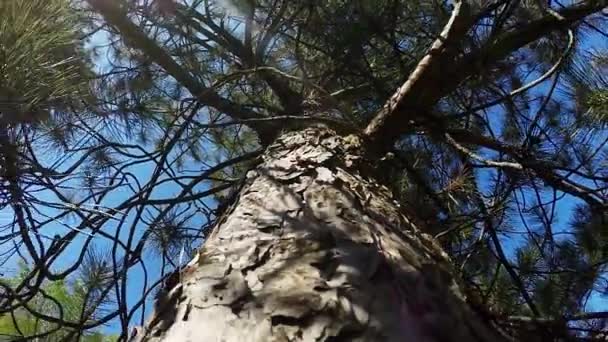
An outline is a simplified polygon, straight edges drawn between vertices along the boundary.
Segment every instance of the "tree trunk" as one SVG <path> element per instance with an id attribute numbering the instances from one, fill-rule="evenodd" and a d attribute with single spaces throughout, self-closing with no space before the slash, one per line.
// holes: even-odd
<path id="1" fill-rule="evenodd" d="M 342 137 L 324 127 L 310 127 L 300 131 L 284 133 L 267 150 L 260 165 L 249 173 L 237 200 L 221 219 L 199 253 L 182 272 L 180 281 L 157 301 L 155 312 L 144 332 L 139 334 L 139 341 L 269 342 L 276 341 L 415 341 L 419 342 L 460 341 L 502 341 L 501 337 L 475 314 L 464 301 L 447 256 L 430 237 L 420 232 L 402 212 L 387 188 L 374 181 L 373 159 L 367 158 L 360 140 L 353 136 Z"/>

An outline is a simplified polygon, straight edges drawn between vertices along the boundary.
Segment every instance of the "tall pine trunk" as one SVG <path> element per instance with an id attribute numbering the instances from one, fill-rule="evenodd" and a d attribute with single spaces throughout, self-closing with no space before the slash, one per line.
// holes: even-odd
<path id="1" fill-rule="evenodd" d="M 282 134 L 267 150 L 260 165 L 249 173 L 237 200 L 217 224 L 198 255 L 182 273 L 179 282 L 157 300 L 155 312 L 144 331 L 137 335 L 143 341 L 259 342 L 286 341 L 418 341 L 422 342 L 457 341 L 500 341 L 498 334 L 475 315 L 465 302 L 446 254 L 404 215 L 388 189 L 374 180 L 373 175 L 378 172 L 372 158 L 366 158 L 363 144 L 354 136 L 343 137 L 324 127 L 310 127 L 299 131 Z"/>

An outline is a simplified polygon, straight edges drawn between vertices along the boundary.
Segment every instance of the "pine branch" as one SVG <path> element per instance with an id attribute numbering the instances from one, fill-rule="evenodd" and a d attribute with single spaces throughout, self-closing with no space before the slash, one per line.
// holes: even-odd
<path id="1" fill-rule="evenodd" d="M 457 51 L 453 45 L 464 37 L 474 23 L 470 18 L 466 1 L 456 1 L 452 14 L 448 22 L 425 56 L 420 61 L 407 80 L 390 98 L 383 107 L 375 116 L 365 129 L 365 134 L 370 137 L 372 141 L 380 141 L 391 144 L 396 136 L 387 136 L 381 133 L 399 121 L 400 126 L 405 124 L 402 111 L 405 103 L 415 97 L 419 97 L 424 92 L 429 92 L 433 86 L 437 86 L 444 77 L 443 72 L 447 65 L 447 61 L 452 59 Z"/>
<path id="2" fill-rule="evenodd" d="M 588 320 L 601 319 L 608 319 L 608 311 L 604 311 L 600 312 L 587 312 L 576 314 L 566 316 L 561 318 L 541 317 L 515 316 L 511 316 L 507 318 L 508 321 L 525 322 L 533 322 L 538 323 L 553 324 L 564 321 L 568 322 Z"/>
<path id="3" fill-rule="evenodd" d="M 177 63 L 170 55 L 170 54 L 149 37 L 127 17 L 125 12 L 116 1 L 94 0 L 87 0 L 90 6 L 96 11 L 111 25 L 118 29 L 124 38 L 127 45 L 141 51 L 153 61 L 160 66 L 180 84 L 188 90 L 201 104 L 212 107 L 236 119 L 251 119 L 263 117 L 260 114 L 221 96 L 212 88 L 207 87 L 198 81 L 182 66 Z M 251 127 L 260 133 L 265 132 L 265 128 L 252 122 Z M 123 2 L 122 6 L 127 6 Z"/>
<path id="4" fill-rule="evenodd" d="M 473 158 L 481 161 L 487 165 L 498 167 L 505 167 L 521 171 L 526 170 L 533 171 L 535 176 L 539 177 L 549 185 L 561 191 L 582 199 L 594 208 L 606 208 L 606 200 L 596 195 L 593 190 L 559 175 L 553 171 L 560 168 L 549 161 L 538 160 L 522 149 L 482 135 L 478 135 L 467 130 L 457 129 L 447 129 L 448 136 L 453 138 L 453 142 L 469 144 L 485 147 L 509 156 L 517 163 L 510 163 L 494 162 L 485 160 L 479 156 L 474 156 L 469 152 L 468 154 Z"/>
<path id="5" fill-rule="evenodd" d="M 567 57 L 571 52 L 574 44 L 574 34 L 571 29 L 568 32 L 568 46 L 560 57 L 549 70 L 539 77 L 528 83 L 494 100 L 480 105 L 458 114 L 449 116 L 451 120 L 465 117 L 473 113 L 489 108 L 513 98 L 541 84 L 557 72 L 564 62 Z M 531 125 L 532 128 L 534 125 Z"/>
<path id="6" fill-rule="evenodd" d="M 174 3 L 179 10 L 180 18 L 192 22 L 191 16 L 195 17 L 210 28 L 211 32 L 197 24 L 195 26 L 200 29 L 202 33 L 208 36 L 221 46 L 225 47 L 242 61 L 245 67 L 259 70 L 262 78 L 278 98 L 283 107 L 284 111 L 292 115 L 297 114 L 301 112 L 302 96 L 291 88 L 288 82 L 278 76 L 263 63 L 263 56 L 264 50 L 253 52 L 251 44 L 251 26 L 245 32 L 245 43 L 242 42 L 225 29 L 214 22 L 211 17 L 202 14 L 182 4 Z M 252 3 L 250 15 L 246 19 L 250 26 L 255 9 Z"/>
<path id="7" fill-rule="evenodd" d="M 420 62 L 403 86 L 398 89 L 365 129 L 365 133 L 371 140 L 387 148 L 403 133 L 409 129 L 411 121 L 420 121 L 425 119 L 440 120 L 440 118 L 433 118 L 430 109 L 442 98 L 453 91 L 465 80 L 479 71 L 499 61 L 520 48 L 556 30 L 567 28 L 584 18 L 601 10 L 608 5 L 608 0 L 594 0 L 559 10 L 553 11 L 521 28 L 507 32 L 486 43 L 483 47 L 469 53 L 455 61 L 455 49 L 444 49 L 444 42 L 453 43 L 462 39 L 474 23 L 468 21 L 466 16 L 462 14 L 459 6 L 455 7 L 450 20 L 439 38 L 433 45 L 430 51 Z"/>

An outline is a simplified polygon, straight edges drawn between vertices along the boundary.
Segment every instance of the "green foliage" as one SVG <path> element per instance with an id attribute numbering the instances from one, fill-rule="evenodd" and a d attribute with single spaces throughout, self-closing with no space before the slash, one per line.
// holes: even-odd
<path id="1" fill-rule="evenodd" d="M 88 94 L 87 85 L 89 73 L 86 68 L 87 62 L 85 56 L 78 43 L 78 22 L 74 11 L 70 9 L 68 0 L 31 1 L 27 0 L 0 1 L 0 12 L 3 18 L 0 24 L 0 107 L 5 123 L 33 123 L 48 120 L 54 110 L 65 110 L 79 98 L 81 100 Z"/>
<path id="2" fill-rule="evenodd" d="M 44 283 L 39 293 L 27 302 L 27 307 L 35 312 L 62 319 L 67 322 L 79 322 L 82 312 L 85 309 L 89 291 L 81 281 L 77 281 L 70 284 L 63 280 Z M 11 312 L 0 315 L 0 340 L 7 341 L 16 340 L 22 338 L 35 338 L 35 336 L 40 335 L 37 340 L 43 342 L 64 341 L 67 337 L 72 341 L 77 341 L 76 337 L 78 330 L 52 323 L 22 307 Z M 78 341 L 85 342 L 111 342 L 118 341 L 116 337 L 105 335 L 101 332 L 89 331 L 81 331 Z M 3 283 L 18 284 L 29 271 L 22 263 L 21 268 L 21 275 L 14 278 L 0 279 Z"/>
<path id="3" fill-rule="evenodd" d="M 600 123 L 603 125 L 608 125 L 608 90 L 604 89 L 603 91 L 596 91 L 592 93 L 588 96 L 586 104 L 588 108 L 588 113 L 592 120 Z"/>

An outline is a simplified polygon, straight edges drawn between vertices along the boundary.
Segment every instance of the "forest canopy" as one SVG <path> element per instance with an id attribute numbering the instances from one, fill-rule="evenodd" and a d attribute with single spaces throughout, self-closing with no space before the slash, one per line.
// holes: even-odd
<path id="1" fill-rule="evenodd" d="M 101 331 L 126 339 L 136 326 L 145 326 L 156 297 L 160 299 L 238 197 L 249 170 L 260 163 L 265 149 L 285 132 L 322 124 L 341 134 L 359 136 L 375 159 L 374 178 L 386 186 L 403 212 L 447 253 L 471 307 L 507 334 L 526 341 L 526 334 L 547 336 L 547 341 L 571 338 L 602 341 L 608 338 L 608 37 L 608 3 L 604 0 L 564 1 L 504 0 L 417 1 L 397 0 L 0 0 L 0 333 L 26 341 L 36 336 L 53 341 L 63 338 L 93 342 Z"/>

